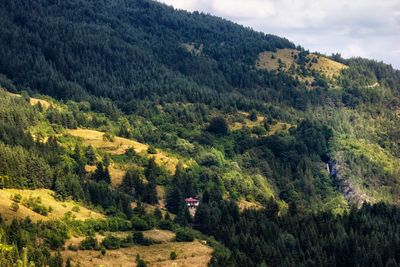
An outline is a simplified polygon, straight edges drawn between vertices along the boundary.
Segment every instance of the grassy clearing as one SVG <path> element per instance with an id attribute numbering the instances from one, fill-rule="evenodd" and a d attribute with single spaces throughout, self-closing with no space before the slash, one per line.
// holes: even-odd
<path id="1" fill-rule="evenodd" d="M 10 221 L 14 218 L 24 218 L 29 216 L 33 221 L 46 220 L 51 220 L 64 218 L 65 214 L 70 213 L 72 217 L 78 220 L 84 220 L 93 218 L 96 219 L 105 217 L 101 214 L 88 209 L 73 201 L 58 201 L 53 197 L 54 193 L 52 190 L 44 189 L 28 190 L 6 189 L 2 189 L 0 192 L 0 212 L 6 221 Z M 21 204 L 18 204 L 18 211 L 11 210 L 11 206 L 14 202 L 11 198 L 15 194 L 20 194 L 23 200 L 24 199 L 40 197 L 44 206 L 52 208 L 52 211 L 46 216 L 41 215 L 28 208 Z"/>
<path id="2" fill-rule="evenodd" d="M 198 46 L 195 45 L 197 44 L 191 43 L 185 43 L 181 45 L 183 46 L 182 47 L 186 49 L 187 51 L 196 55 L 200 55 L 202 52 L 204 48 L 204 45 L 202 44 Z"/>
<path id="3" fill-rule="evenodd" d="M 264 128 L 264 124 L 266 120 L 267 119 L 263 116 L 257 116 L 257 119 L 253 121 L 248 118 L 250 113 L 246 112 L 238 112 L 238 113 L 230 117 L 228 121 L 229 128 L 231 131 L 235 131 L 240 130 L 243 128 L 247 128 L 252 129 L 258 127 Z M 269 125 L 269 130 L 264 134 L 269 136 L 277 134 L 283 131 L 286 131 L 293 126 L 293 125 L 286 123 L 276 121 Z"/>
<path id="4" fill-rule="evenodd" d="M 83 142 L 88 145 L 91 145 L 96 148 L 104 151 L 113 155 L 123 155 L 128 148 L 133 148 L 136 152 L 145 156 L 149 158 L 154 157 L 157 164 L 165 167 L 171 174 L 175 174 L 176 166 L 180 160 L 174 156 L 168 155 L 164 152 L 157 150 L 157 154 L 151 154 L 147 153 L 148 145 L 124 138 L 119 137 L 115 137 L 115 140 L 112 142 L 103 138 L 104 132 L 94 130 L 84 129 L 75 129 L 73 130 L 67 130 L 68 134 L 77 137 L 82 138 Z"/>
<path id="5" fill-rule="evenodd" d="M 240 210 L 242 211 L 246 209 L 255 209 L 257 210 L 262 208 L 264 207 L 260 204 L 256 202 L 250 202 L 244 199 L 240 199 L 237 203 L 239 207 Z"/>
<path id="6" fill-rule="evenodd" d="M 248 119 L 249 113 L 245 112 L 240 112 L 238 113 L 236 118 L 232 118 L 229 122 L 229 126 L 230 130 L 234 131 L 239 130 L 245 127 L 252 129 L 252 128 L 257 127 L 262 127 L 264 122 L 265 122 L 265 117 L 261 116 L 257 116 L 257 119 L 254 121 Z"/>
<path id="7" fill-rule="evenodd" d="M 103 257 L 99 251 L 80 251 L 76 252 L 68 250 L 63 251 L 64 258 L 71 257 L 73 264 L 79 263 L 81 267 L 104 266 L 112 267 L 129 266 L 135 266 L 135 259 L 138 254 L 147 262 L 149 266 L 193 266 L 198 267 L 207 266 L 211 258 L 212 249 L 201 242 L 196 240 L 192 242 L 173 242 L 175 235 L 173 232 L 156 229 L 144 232 L 144 236 L 162 243 L 148 246 L 134 246 L 126 248 L 122 248 L 115 250 L 108 250 Z M 68 240 L 67 245 L 71 244 L 78 245 L 83 239 L 83 237 L 75 237 Z M 170 259 L 170 255 L 173 251 L 177 253 L 177 257 L 174 261 Z M 125 237 L 127 233 L 122 232 L 120 233 L 113 233 L 114 236 Z M 100 243 L 104 236 L 97 235 L 96 237 Z"/>
<path id="8" fill-rule="evenodd" d="M 299 51 L 291 49 L 279 49 L 275 52 L 264 52 L 260 53 L 256 66 L 258 69 L 262 69 L 266 70 L 271 71 L 282 69 L 288 72 L 292 69 L 297 69 L 299 66 L 296 61 L 296 59 L 299 55 Z M 326 57 L 319 55 L 310 53 L 307 57 L 311 61 L 305 65 L 310 70 L 314 70 L 325 76 L 329 79 L 334 79 L 340 75 L 341 71 L 348 67 L 341 63 L 332 60 Z M 310 77 L 297 77 L 301 80 L 312 82 L 313 79 L 310 79 Z M 313 63 L 312 61 L 317 61 Z"/>
<path id="9" fill-rule="evenodd" d="M 51 103 L 47 101 L 42 99 L 34 98 L 30 97 L 30 104 L 32 105 L 36 105 L 40 103 L 41 105 L 44 109 L 48 109 L 51 105 Z M 17 97 L 21 97 L 21 95 L 19 94 L 15 94 L 10 92 L 6 92 L 11 96 Z"/>

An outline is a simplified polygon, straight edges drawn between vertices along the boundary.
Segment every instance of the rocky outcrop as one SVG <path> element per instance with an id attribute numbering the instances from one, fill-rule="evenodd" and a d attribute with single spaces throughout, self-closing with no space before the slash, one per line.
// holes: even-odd
<path id="1" fill-rule="evenodd" d="M 354 205 L 359 208 L 366 202 L 371 202 L 370 198 L 366 194 L 359 191 L 356 186 L 351 183 L 345 176 L 346 171 L 345 170 L 346 166 L 335 161 L 331 161 L 328 166 L 329 166 L 329 170 L 330 174 L 334 181 L 338 189 L 344 196 L 350 204 Z"/>

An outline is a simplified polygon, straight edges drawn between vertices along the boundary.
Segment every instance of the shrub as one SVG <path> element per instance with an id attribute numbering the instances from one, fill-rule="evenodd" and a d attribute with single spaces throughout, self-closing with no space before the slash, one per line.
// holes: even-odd
<path id="1" fill-rule="evenodd" d="M 78 251 L 78 247 L 76 245 L 70 244 L 69 243 L 68 248 L 69 250 L 74 251 Z"/>
<path id="2" fill-rule="evenodd" d="M 11 199 L 12 200 L 16 202 L 16 203 L 20 203 L 22 199 L 22 198 L 21 194 L 16 194 L 12 196 Z"/>
<path id="3" fill-rule="evenodd" d="M 103 140 L 105 141 L 114 142 L 115 140 L 115 136 L 110 133 L 104 133 L 103 136 Z"/>
<path id="4" fill-rule="evenodd" d="M 150 154 L 157 154 L 157 151 L 155 147 L 150 145 L 148 148 L 147 152 Z"/>
<path id="5" fill-rule="evenodd" d="M 71 210 L 74 212 L 78 213 L 80 210 L 81 209 L 77 206 L 74 206 Z"/>
<path id="6" fill-rule="evenodd" d="M 173 250 L 170 254 L 170 258 L 171 260 L 175 260 L 177 257 L 177 253 L 174 251 Z"/>
<path id="7" fill-rule="evenodd" d="M 249 120 L 253 121 L 257 121 L 257 114 L 255 110 L 252 110 L 249 115 L 248 118 Z"/>
<path id="8" fill-rule="evenodd" d="M 168 220 L 162 220 L 161 222 L 160 220 L 159 227 L 160 229 L 165 230 L 173 230 L 173 225 L 172 221 Z"/>
<path id="9" fill-rule="evenodd" d="M 107 249 L 119 249 L 121 246 L 121 240 L 117 237 L 109 235 L 103 240 L 102 245 Z"/>
<path id="10" fill-rule="evenodd" d="M 17 212 L 19 210 L 19 206 L 17 202 L 12 202 L 10 209 L 15 212 Z"/>
<path id="11" fill-rule="evenodd" d="M 183 229 L 179 229 L 176 233 L 176 241 L 179 242 L 190 242 L 194 240 L 194 236 L 192 232 L 190 230 L 181 228 Z"/>
<path id="12" fill-rule="evenodd" d="M 136 244 L 146 246 L 151 245 L 153 243 L 152 240 L 145 238 L 142 232 L 134 232 L 132 236 L 132 241 Z"/>
<path id="13" fill-rule="evenodd" d="M 217 117 L 213 118 L 207 130 L 208 131 L 212 133 L 218 134 L 225 135 L 228 133 L 228 129 L 229 130 L 227 121 L 222 117 Z"/>
<path id="14" fill-rule="evenodd" d="M 101 254 L 103 257 L 106 253 L 106 249 L 107 248 L 103 247 L 101 249 Z"/>
<path id="15" fill-rule="evenodd" d="M 139 244 L 143 244 L 144 241 L 144 237 L 143 232 L 134 232 L 132 236 L 132 239 L 134 243 Z"/>
<path id="16" fill-rule="evenodd" d="M 82 240 L 79 246 L 79 249 L 82 250 L 90 250 L 97 249 L 98 247 L 98 243 L 97 239 L 91 236 L 89 236 Z"/>
<path id="17" fill-rule="evenodd" d="M 131 221 L 132 227 L 134 230 L 141 231 L 149 230 L 151 229 L 148 224 L 145 220 L 139 217 L 135 216 L 136 217 L 133 217 Z"/>

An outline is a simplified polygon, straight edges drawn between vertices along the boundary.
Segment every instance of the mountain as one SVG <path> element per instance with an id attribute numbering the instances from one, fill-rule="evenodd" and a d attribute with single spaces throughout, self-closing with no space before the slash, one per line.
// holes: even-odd
<path id="1" fill-rule="evenodd" d="M 172 264 L 177 261 L 184 265 L 241 266 L 395 266 L 400 262 L 399 246 L 400 152 L 399 142 L 400 72 L 381 62 L 359 58 L 344 59 L 338 54 L 330 56 L 313 53 L 283 38 L 258 32 L 225 20 L 198 12 L 190 13 L 148 0 L 121 0 L 99 1 L 73 0 L 3 0 L 0 4 L 0 125 L 0 212 L 0 266 L 10 266 L 18 260 L 38 265 L 62 266 L 63 262 L 74 265 L 113 264 L 125 265 L 136 260 L 129 255 L 138 255 L 137 264 Z M 198 198 L 201 202 L 196 210 L 187 209 L 185 198 Z"/>

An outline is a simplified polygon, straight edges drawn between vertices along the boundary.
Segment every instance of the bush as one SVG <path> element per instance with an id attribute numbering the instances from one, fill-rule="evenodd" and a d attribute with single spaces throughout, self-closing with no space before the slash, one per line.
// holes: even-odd
<path id="1" fill-rule="evenodd" d="M 177 257 L 177 253 L 174 251 L 173 250 L 170 254 L 170 258 L 171 260 L 175 260 Z"/>
<path id="2" fill-rule="evenodd" d="M 147 152 L 150 154 L 157 154 L 157 151 L 155 147 L 150 145 L 148 148 Z"/>
<path id="3" fill-rule="evenodd" d="M 190 230 L 186 229 L 179 229 L 176 233 L 176 241 L 179 242 L 190 242 L 194 240 L 194 236 L 192 232 Z"/>
<path id="4" fill-rule="evenodd" d="M 114 236 L 109 235 L 103 240 L 102 245 L 107 249 L 119 249 L 121 246 L 121 240 L 118 238 Z"/>
<path id="5" fill-rule="evenodd" d="M 20 203 L 22 199 L 22 198 L 21 194 L 16 194 L 12 196 L 11 199 L 12 200 L 16 202 L 16 203 Z"/>
<path id="6" fill-rule="evenodd" d="M 218 134 L 225 135 L 228 133 L 228 129 L 229 130 L 227 121 L 222 117 L 217 117 L 213 118 L 207 130 L 208 131 L 212 133 Z"/>
<path id="7" fill-rule="evenodd" d="M 136 217 L 133 217 L 131 221 L 132 227 L 134 230 L 141 231 L 150 230 L 151 228 L 145 220 L 139 217 L 135 216 Z"/>
<path id="8" fill-rule="evenodd" d="M 19 206 L 17 202 L 12 202 L 10 209 L 15 212 L 17 212 L 19 210 Z"/>
<path id="9" fill-rule="evenodd" d="M 78 213 L 80 210 L 81 209 L 77 206 L 74 206 L 71 210 L 74 212 Z"/>
<path id="10" fill-rule="evenodd" d="M 115 136 L 110 133 L 104 133 L 103 136 L 103 140 L 105 141 L 114 142 L 115 140 Z"/>
<path id="11" fill-rule="evenodd" d="M 159 227 L 160 229 L 165 230 L 173 230 L 173 225 L 172 221 L 168 220 L 162 220 L 161 222 L 160 220 Z"/>
<path id="12" fill-rule="evenodd" d="M 97 249 L 98 247 L 98 243 L 97 239 L 91 236 L 89 236 L 82 240 L 79 246 L 79 249 L 82 250 L 90 250 Z"/>
<path id="13" fill-rule="evenodd" d="M 106 253 L 106 249 L 107 248 L 103 247 L 101 249 L 101 254 L 103 257 Z"/>
<path id="14" fill-rule="evenodd" d="M 132 239 L 134 243 L 140 245 L 147 246 L 152 244 L 152 241 L 149 239 L 145 238 L 142 232 L 134 232 L 132 236 Z"/>
<path id="15" fill-rule="evenodd" d="M 69 250 L 74 251 L 78 251 L 78 247 L 76 245 L 70 244 L 69 243 L 68 248 Z"/>
<path id="16" fill-rule="evenodd" d="M 257 114 L 255 110 L 252 110 L 249 115 L 248 118 L 249 120 L 253 121 L 257 121 Z"/>

